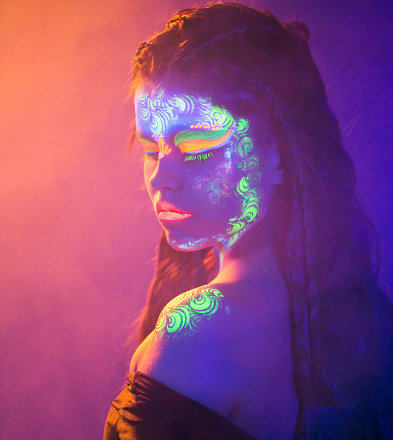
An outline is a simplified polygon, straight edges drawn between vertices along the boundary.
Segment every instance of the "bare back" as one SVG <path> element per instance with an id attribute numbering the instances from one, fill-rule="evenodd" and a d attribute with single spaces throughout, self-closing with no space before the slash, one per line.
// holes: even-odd
<path id="1" fill-rule="evenodd" d="M 155 330 L 145 340 L 136 352 L 131 363 L 132 372 L 138 370 L 163 383 L 181 394 L 194 400 L 225 417 L 233 423 L 258 438 L 287 439 L 293 437 L 298 411 L 298 404 L 292 381 L 292 362 L 290 344 L 290 325 L 288 311 L 287 293 L 284 286 L 265 279 L 262 285 L 259 279 L 250 278 L 247 282 L 224 284 L 211 284 L 180 295 L 167 305 L 160 316 Z"/>

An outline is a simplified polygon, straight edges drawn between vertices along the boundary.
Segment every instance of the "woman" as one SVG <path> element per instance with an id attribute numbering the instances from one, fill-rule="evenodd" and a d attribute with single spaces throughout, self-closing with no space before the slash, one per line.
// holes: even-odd
<path id="1" fill-rule="evenodd" d="M 132 75 L 136 114 L 136 134 L 145 152 L 145 182 L 162 230 L 157 269 L 142 318 L 140 344 L 131 361 L 131 374 L 128 386 L 114 402 L 106 423 L 105 439 L 361 439 L 393 439 L 391 338 L 392 320 L 391 305 L 378 288 L 373 227 L 356 205 L 354 194 L 355 177 L 352 162 L 342 146 L 338 124 L 327 103 L 325 89 L 307 46 L 308 28 L 299 22 L 280 23 L 272 14 L 235 3 L 220 3 L 179 12 L 167 24 L 166 29 L 138 47 Z"/>

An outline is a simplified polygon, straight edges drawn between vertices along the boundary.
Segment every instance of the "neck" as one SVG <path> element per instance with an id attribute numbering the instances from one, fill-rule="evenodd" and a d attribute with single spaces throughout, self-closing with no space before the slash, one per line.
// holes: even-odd
<path id="1" fill-rule="evenodd" d="M 283 279 L 273 247 L 272 236 L 272 228 L 267 227 L 267 223 L 263 217 L 261 220 L 253 225 L 240 236 L 234 244 L 222 243 L 216 247 L 219 254 L 220 266 L 220 270 L 214 282 L 235 282 L 244 279 L 257 276 L 261 277 L 270 278 L 278 282 L 283 283 Z"/>

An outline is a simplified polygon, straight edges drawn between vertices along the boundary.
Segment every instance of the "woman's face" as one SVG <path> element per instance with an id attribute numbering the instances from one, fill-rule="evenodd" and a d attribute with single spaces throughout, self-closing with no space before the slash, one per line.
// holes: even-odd
<path id="1" fill-rule="evenodd" d="M 225 246 L 231 246 L 257 221 L 263 216 L 267 209 L 276 184 L 281 183 L 281 172 L 278 168 L 279 158 L 268 118 L 261 120 L 258 133 L 266 133 L 257 137 L 255 128 L 245 119 L 233 117 L 226 109 L 215 106 L 209 99 L 161 89 L 153 92 L 139 87 L 135 97 L 136 119 L 136 133 L 145 152 L 144 171 L 146 186 L 158 219 L 164 229 L 169 244 L 176 250 L 191 251 L 220 243 Z"/>

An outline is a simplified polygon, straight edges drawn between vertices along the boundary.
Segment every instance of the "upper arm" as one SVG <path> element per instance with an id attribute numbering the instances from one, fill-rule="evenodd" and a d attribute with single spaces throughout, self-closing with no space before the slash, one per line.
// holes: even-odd
<path id="1" fill-rule="evenodd" d="M 229 399 L 225 397 L 227 375 L 223 370 L 228 369 L 228 364 L 222 355 L 223 344 L 220 339 L 223 335 L 222 324 L 228 313 L 224 297 L 220 291 L 207 286 L 186 292 L 168 303 L 160 315 L 148 349 L 138 366 L 139 370 L 182 394 L 211 408 L 221 407 L 229 403 Z M 212 397 L 221 402 L 211 402 Z M 215 396 L 211 396 L 212 390 L 216 390 Z M 219 388 L 224 391 L 218 393 Z"/>
<path id="2" fill-rule="evenodd" d="M 153 337 L 153 332 L 151 332 L 142 342 L 137 348 L 134 353 L 131 360 L 130 365 L 130 370 L 129 368 L 130 374 L 131 374 L 139 370 L 139 366 L 144 356 L 148 351 Z"/>

